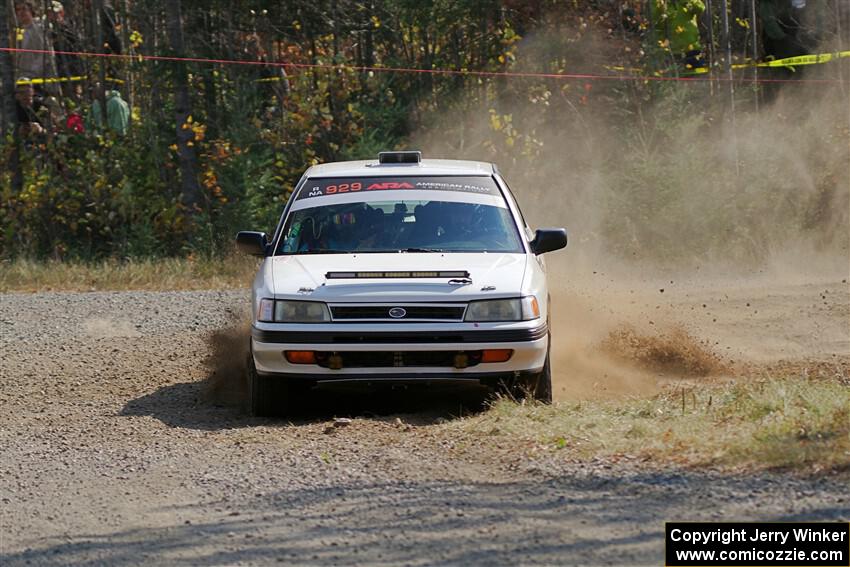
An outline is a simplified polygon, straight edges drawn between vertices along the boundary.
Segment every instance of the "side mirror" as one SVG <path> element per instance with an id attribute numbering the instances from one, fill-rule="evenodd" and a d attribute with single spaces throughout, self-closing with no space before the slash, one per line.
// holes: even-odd
<path id="1" fill-rule="evenodd" d="M 256 256 L 265 256 L 268 246 L 268 239 L 266 233 L 262 232 L 248 231 L 241 231 L 237 234 L 236 241 L 238 249 L 243 253 Z"/>
<path id="2" fill-rule="evenodd" d="M 538 229 L 535 234 L 535 238 L 530 244 L 532 252 L 537 255 L 556 250 L 566 247 L 567 243 L 567 234 L 565 229 L 561 228 L 555 229 Z"/>

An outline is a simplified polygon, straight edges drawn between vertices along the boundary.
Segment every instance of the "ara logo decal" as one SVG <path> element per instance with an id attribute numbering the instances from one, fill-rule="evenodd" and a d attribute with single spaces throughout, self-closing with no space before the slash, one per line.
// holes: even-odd
<path id="1" fill-rule="evenodd" d="M 376 190 L 399 189 L 414 189 L 413 185 L 407 182 L 382 182 L 380 183 L 374 183 L 369 186 L 366 190 Z"/>

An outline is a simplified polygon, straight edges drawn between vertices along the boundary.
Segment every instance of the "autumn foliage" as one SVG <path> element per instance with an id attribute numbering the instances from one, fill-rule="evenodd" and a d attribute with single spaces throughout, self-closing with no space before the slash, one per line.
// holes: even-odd
<path id="1" fill-rule="evenodd" d="M 675 77 L 685 71 L 652 33 L 642 2 L 515 2 L 510 0 L 353 2 L 182 2 L 183 53 L 174 52 L 173 20 L 163 1 L 135 2 L 119 11 L 128 59 L 85 59 L 90 75 L 109 74 L 133 109 L 128 135 L 60 127 L 53 136 L 20 141 L 19 180 L 9 166 L 0 170 L 0 257 L 81 258 L 216 255 L 230 250 L 233 236 L 238 229 L 271 230 L 300 175 L 309 165 L 328 161 L 372 158 L 381 150 L 416 147 L 432 157 L 473 158 L 497 162 L 514 181 L 521 199 L 542 204 L 535 220 L 578 227 L 586 240 L 627 257 L 642 253 L 652 238 L 663 244 L 687 227 L 664 222 L 688 218 L 666 206 L 688 200 L 688 169 L 715 176 L 718 189 L 709 198 L 740 193 L 740 183 L 760 180 L 766 170 L 746 153 L 730 158 L 729 107 L 722 83 L 678 84 L 652 80 L 611 80 L 385 71 L 397 69 Z M 808 193 L 783 192 L 791 209 L 806 211 L 839 189 L 847 173 L 839 154 L 810 152 L 821 163 Z M 745 258 L 763 245 L 762 234 L 739 227 L 719 235 L 723 242 L 687 236 L 696 249 L 734 245 Z M 778 98 L 779 88 L 757 88 L 739 87 L 737 112 L 747 115 L 758 101 L 764 107 Z M 255 64 L 154 61 L 149 55 L 175 55 Z M 179 122 L 175 99 L 182 81 L 188 89 L 190 110 Z M 737 54 L 746 53 L 749 29 L 742 24 L 733 29 Z M 746 214 L 757 216 L 773 210 L 749 195 Z M 1 148 L 7 165 L 15 144 L 10 134 Z M 191 175 L 199 193 L 187 200 L 185 175 Z M 848 134 L 833 123 L 827 133 L 839 140 Z M 576 205 L 565 213 L 565 201 Z"/>

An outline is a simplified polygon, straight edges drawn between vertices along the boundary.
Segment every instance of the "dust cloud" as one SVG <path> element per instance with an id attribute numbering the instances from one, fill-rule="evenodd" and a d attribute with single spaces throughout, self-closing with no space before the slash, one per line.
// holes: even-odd
<path id="1" fill-rule="evenodd" d="M 551 256 L 552 268 L 570 273 L 601 270 L 643 275 L 652 270 L 666 275 L 763 273 L 773 269 L 783 276 L 799 271 L 831 276 L 847 274 L 850 249 L 850 105 L 846 63 L 785 70 L 761 70 L 761 80 L 801 80 L 783 83 L 735 83 L 735 106 L 730 104 L 729 84 L 722 81 L 681 82 L 510 78 L 462 88 L 451 97 L 442 94 L 408 145 L 422 150 L 425 156 L 491 161 L 497 164 L 518 198 L 531 226 L 567 226 L 573 240 L 568 252 Z M 528 34 L 515 50 L 512 72 L 608 73 L 611 65 L 633 66 L 622 55 L 643 50 L 639 39 L 628 34 L 597 33 L 564 25 Z M 751 78 L 750 72 L 741 71 L 736 77 Z"/>
<path id="2" fill-rule="evenodd" d="M 604 288 L 588 291 L 586 286 L 572 286 L 553 289 L 552 338 L 553 393 L 556 400 L 594 399 L 653 395 L 670 383 L 685 380 L 702 380 L 732 376 L 735 361 L 727 354 L 719 352 L 720 342 L 698 337 L 689 325 L 682 323 L 681 310 L 659 301 L 647 292 L 614 288 Z"/>
<path id="3" fill-rule="evenodd" d="M 203 363 L 208 372 L 204 386 L 204 395 L 209 402 L 218 405 L 246 408 L 248 400 L 246 365 L 249 351 L 250 323 L 234 315 L 226 326 L 211 333 L 205 337 L 208 354 Z"/>
<path id="4" fill-rule="evenodd" d="M 847 290 L 828 315 L 811 310 L 809 296 L 791 297 L 792 293 L 817 294 L 809 285 L 846 283 L 850 267 L 850 115 L 845 85 L 834 82 L 847 68 L 823 65 L 797 71 L 796 77 L 833 82 L 765 84 L 757 91 L 745 83 L 738 84 L 734 112 L 730 109 L 728 84 L 597 81 L 536 81 L 525 79 L 500 84 L 501 93 L 472 100 L 468 90 L 452 101 L 441 101 L 439 111 L 408 144 L 427 156 L 495 161 L 515 194 L 531 227 L 566 226 L 571 238 L 567 250 L 546 255 L 553 298 L 553 363 L 556 399 L 652 394 L 667 380 L 728 376 L 737 362 L 826 355 L 821 345 L 839 345 L 828 356 L 850 356 L 846 348 L 846 317 L 842 320 Z M 536 34 L 518 46 L 514 71 L 541 71 L 540 62 L 562 57 L 562 72 L 583 72 L 617 58 L 591 35 L 568 44 L 550 35 Z M 748 297 L 737 302 L 723 300 L 728 290 L 747 288 Z M 676 302 L 662 294 L 675 281 Z"/>

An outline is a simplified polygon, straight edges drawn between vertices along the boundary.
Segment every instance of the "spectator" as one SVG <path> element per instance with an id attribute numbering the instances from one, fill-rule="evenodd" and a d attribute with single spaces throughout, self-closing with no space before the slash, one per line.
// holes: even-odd
<path id="1" fill-rule="evenodd" d="M 762 36 L 765 55 L 777 59 L 799 56 L 812 52 L 818 44 L 817 29 L 821 26 L 805 26 L 807 18 L 816 21 L 822 14 L 817 13 L 825 7 L 823 2 L 808 2 L 801 0 L 760 0 L 759 5 L 759 12 L 762 22 Z"/>
<path id="2" fill-rule="evenodd" d="M 26 137 L 31 135 L 42 134 L 46 132 L 44 125 L 39 116 L 42 110 L 46 108 L 42 101 L 41 97 L 36 95 L 33 85 L 27 77 L 21 78 L 16 86 L 15 95 L 16 111 L 21 134 Z"/>
<path id="3" fill-rule="evenodd" d="M 125 135 L 128 129 L 130 112 L 128 104 L 122 99 L 120 93 L 116 90 L 108 90 L 104 91 L 102 85 L 96 83 L 92 89 L 92 96 L 93 102 L 90 110 L 88 124 L 89 129 L 103 129 L 103 113 L 101 107 L 101 100 L 105 98 L 106 104 L 106 122 L 108 129 L 120 135 Z"/>
<path id="4" fill-rule="evenodd" d="M 64 7 L 60 1 L 52 0 L 48 15 L 50 27 L 50 37 L 53 47 L 56 52 L 56 63 L 57 73 L 59 77 L 66 80 L 60 83 L 63 94 L 67 97 L 78 100 L 77 83 L 69 80 L 72 77 L 79 77 L 85 74 L 83 64 L 79 56 L 70 54 L 81 51 L 81 42 L 76 32 L 66 21 Z"/>
<path id="5" fill-rule="evenodd" d="M 17 78 L 28 77 L 30 81 L 34 79 L 52 79 L 57 77 L 53 51 L 50 41 L 45 33 L 43 22 L 36 20 L 33 2 L 26 0 L 15 0 L 14 6 L 17 23 L 23 31 L 17 44 L 18 49 L 43 51 L 43 53 L 35 53 L 21 52 L 17 53 L 15 65 Z M 44 82 L 42 86 L 38 86 L 35 90 L 58 93 L 58 85 L 54 82 Z"/>
<path id="6" fill-rule="evenodd" d="M 705 10 L 705 6 L 702 0 L 653 0 L 653 22 L 660 41 L 665 42 L 668 49 L 676 57 L 688 68 L 704 67 L 706 63 L 703 55 L 699 32 L 698 20 Z"/>
<path id="7" fill-rule="evenodd" d="M 109 47 L 109 52 L 116 54 L 123 54 L 123 46 L 122 41 L 119 35 L 120 26 L 116 12 L 109 0 L 103 0 L 102 7 L 101 25 L 104 31 L 104 35 L 105 47 Z"/>
<path id="8" fill-rule="evenodd" d="M 100 16 L 100 25 L 103 35 L 103 45 L 97 49 L 106 53 L 123 54 L 123 45 L 118 33 L 120 27 L 115 10 L 112 6 L 109 0 L 103 0 Z M 91 4 L 91 0 L 85 0 L 83 4 L 85 8 L 85 13 L 91 13 L 92 9 Z"/>
<path id="9" fill-rule="evenodd" d="M 257 35 L 252 35 L 248 40 L 245 50 L 248 60 L 262 62 L 257 83 L 258 90 L 263 96 L 265 104 L 272 96 L 276 103 L 275 108 L 270 110 L 282 112 L 284 102 L 290 92 L 289 80 L 284 67 L 279 65 L 270 65 L 266 52 L 263 48 L 260 39 Z"/>

